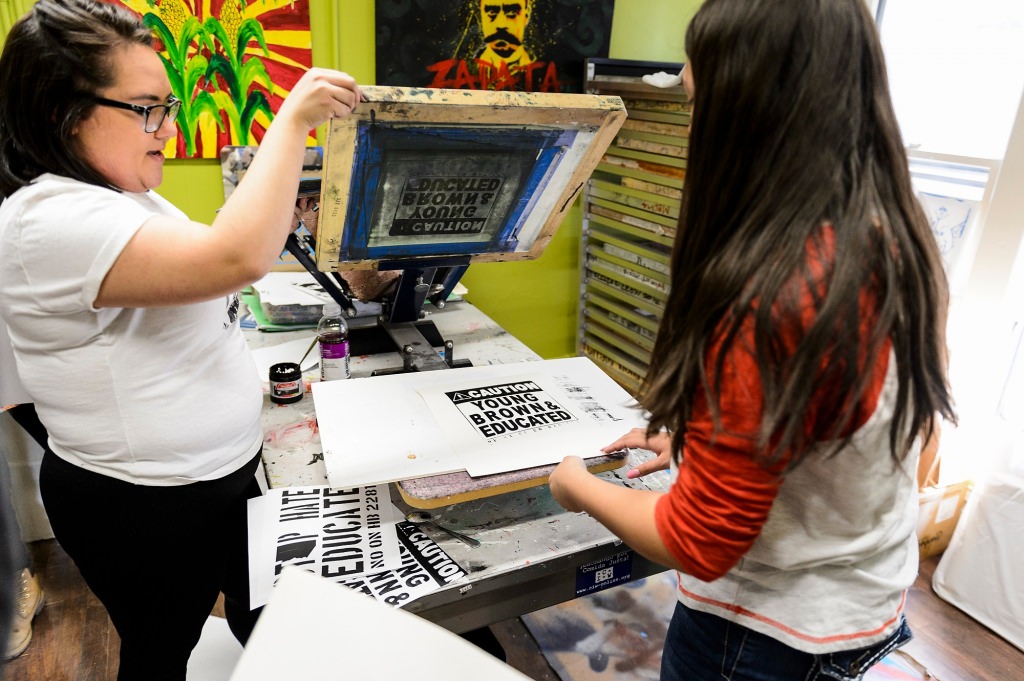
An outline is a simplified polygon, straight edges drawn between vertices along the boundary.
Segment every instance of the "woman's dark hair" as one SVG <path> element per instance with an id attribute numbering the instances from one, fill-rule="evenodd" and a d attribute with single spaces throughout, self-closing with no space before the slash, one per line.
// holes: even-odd
<path id="1" fill-rule="evenodd" d="M 884 60 L 874 21 L 862 0 L 707 0 L 690 23 L 685 42 L 695 83 L 687 170 L 672 260 L 672 285 L 640 400 L 651 415 L 650 432 L 667 426 L 679 452 L 696 399 L 704 392 L 719 426 L 723 360 L 744 327 L 751 330 L 765 405 L 757 445 L 761 462 L 776 463 L 789 451 L 794 466 L 818 443 L 831 441 L 833 453 L 849 440 L 859 401 L 867 389 L 874 359 L 891 339 L 899 385 L 889 439 L 893 458 L 902 459 L 917 433 L 931 434 L 938 414 L 955 420 L 946 377 L 945 327 L 948 290 L 937 244 L 912 190 L 907 161 L 889 93 Z M 815 315 L 794 349 L 781 325 L 799 324 L 807 298 L 794 293 L 811 290 Z M 860 331 L 862 293 L 874 302 L 874 323 L 867 337 Z M 825 254 L 824 273 L 807 261 L 809 248 Z M 823 384 L 830 388 L 827 405 L 819 400 Z"/>
<path id="2" fill-rule="evenodd" d="M 43 173 L 52 173 L 107 187 L 109 182 L 77 156 L 73 130 L 96 106 L 91 97 L 114 81 L 112 52 L 131 44 L 153 45 L 152 33 L 137 16 L 121 5 L 93 0 L 41 0 L 11 28 L 0 60 L 0 201 Z"/>

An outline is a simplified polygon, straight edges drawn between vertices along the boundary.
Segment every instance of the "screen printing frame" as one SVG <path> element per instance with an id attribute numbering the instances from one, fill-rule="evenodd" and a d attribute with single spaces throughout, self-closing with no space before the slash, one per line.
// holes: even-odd
<path id="1" fill-rule="evenodd" d="M 619 96 L 481 91 L 364 86 L 365 99 L 348 118 L 330 120 L 326 139 L 315 257 L 316 268 L 323 272 L 358 269 L 393 269 L 414 261 L 456 258 L 463 263 L 535 259 L 541 255 L 627 116 Z"/>

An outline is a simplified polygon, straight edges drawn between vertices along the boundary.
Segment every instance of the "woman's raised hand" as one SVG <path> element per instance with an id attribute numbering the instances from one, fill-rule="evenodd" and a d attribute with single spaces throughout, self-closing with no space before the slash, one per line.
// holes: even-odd
<path id="1" fill-rule="evenodd" d="M 293 117 L 307 130 L 314 128 L 333 118 L 342 118 L 352 113 L 364 98 L 361 90 L 353 77 L 346 73 L 329 69 L 311 68 L 300 78 L 286 98 L 276 117 Z"/>

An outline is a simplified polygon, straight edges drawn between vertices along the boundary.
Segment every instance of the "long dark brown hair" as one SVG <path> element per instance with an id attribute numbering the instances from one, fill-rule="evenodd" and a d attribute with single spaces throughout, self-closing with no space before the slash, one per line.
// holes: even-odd
<path id="1" fill-rule="evenodd" d="M 110 185 L 100 174 L 82 161 L 77 153 L 74 131 L 96 106 L 92 96 L 114 82 L 112 52 L 131 44 L 153 45 L 152 33 L 136 15 L 121 5 L 93 0 L 40 0 L 11 28 L 0 59 L 0 201 L 43 173 L 48 172 L 102 186 Z"/>
<path id="2" fill-rule="evenodd" d="M 753 346 L 765 402 L 756 450 L 762 463 L 778 462 L 788 451 L 795 466 L 816 443 L 831 442 L 833 452 L 848 441 L 858 402 L 871 380 L 865 365 L 891 340 L 899 385 L 889 439 L 893 458 L 902 459 L 917 433 L 931 434 L 938 414 L 955 420 L 946 374 L 944 329 L 949 295 L 937 244 L 912 190 L 907 161 L 889 93 L 884 60 L 874 21 L 862 0 L 707 0 L 688 26 L 686 46 L 695 83 L 687 172 L 672 260 L 672 284 L 640 401 L 650 413 L 650 432 L 668 427 L 678 453 L 697 397 L 703 390 L 719 425 L 723 360 L 744 325 L 753 329 Z M 794 350 L 784 342 L 783 325 L 800 319 L 807 300 L 793 294 L 795 280 L 811 291 L 815 315 Z M 861 295 L 874 301 L 873 328 L 862 334 Z M 810 269 L 808 244 L 829 255 L 824 273 Z M 824 384 L 830 387 L 828 404 L 816 401 Z"/>

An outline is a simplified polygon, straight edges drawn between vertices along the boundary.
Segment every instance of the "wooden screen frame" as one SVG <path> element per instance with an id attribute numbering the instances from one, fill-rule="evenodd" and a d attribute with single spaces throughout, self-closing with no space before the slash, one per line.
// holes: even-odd
<path id="1" fill-rule="evenodd" d="M 368 86 L 362 89 L 366 98 L 352 115 L 329 122 L 324 152 L 324 168 L 318 220 L 315 261 L 318 269 L 325 272 L 358 269 L 376 269 L 381 258 L 351 259 L 341 257 L 347 230 L 353 229 L 351 203 L 355 169 L 362 154 L 370 153 L 358 143 L 361 129 L 377 124 L 396 127 L 430 126 L 473 129 L 506 128 L 510 131 L 539 129 L 585 133 L 572 158 L 561 162 L 576 163 L 568 172 L 560 171 L 559 181 L 552 189 L 542 188 L 545 200 L 530 208 L 534 221 L 539 214 L 543 221 L 525 250 L 506 250 L 468 254 L 469 262 L 491 262 L 535 259 L 541 255 L 625 120 L 627 114 L 619 96 L 560 93 L 535 93 Z M 375 198 L 363 196 L 361 210 Z"/>

